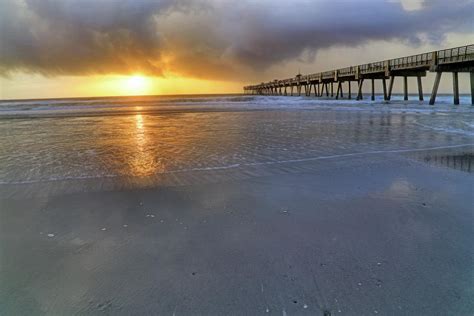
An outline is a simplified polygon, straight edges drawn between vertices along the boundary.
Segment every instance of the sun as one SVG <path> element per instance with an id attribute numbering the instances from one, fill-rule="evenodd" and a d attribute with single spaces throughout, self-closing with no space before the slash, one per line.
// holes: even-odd
<path id="1" fill-rule="evenodd" d="M 126 93 L 131 95 L 144 94 L 148 93 L 150 90 L 151 84 L 151 80 L 148 78 L 144 76 L 140 75 L 135 75 L 128 77 L 122 82 L 121 87 Z"/>

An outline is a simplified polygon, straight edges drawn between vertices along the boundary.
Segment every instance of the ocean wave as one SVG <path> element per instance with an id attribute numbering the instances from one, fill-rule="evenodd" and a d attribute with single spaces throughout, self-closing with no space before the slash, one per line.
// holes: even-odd
<path id="1" fill-rule="evenodd" d="M 421 102 L 413 100 L 403 101 L 401 96 L 394 95 L 392 101 L 388 102 L 384 101 L 382 96 L 378 95 L 375 101 L 365 100 L 360 101 L 344 99 L 337 100 L 333 98 L 320 98 L 300 96 L 268 96 L 246 95 L 180 95 L 178 96 L 154 96 L 132 97 L 111 97 L 43 100 L 22 100 L 0 101 L 0 115 L 12 115 L 16 113 L 52 111 L 78 111 L 76 112 L 95 110 L 128 109 L 133 110 L 150 108 L 161 109 L 172 107 L 184 108 L 189 107 L 212 107 L 216 109 L 233 107 L 242 109 L 249 108 L 287 109 L 300 108 L 324 108 L 348 110 L 359 110 L 378 109 L 394 111 L 407 111 L 438 112 L 442 111 L 473 112 L 473 108 L 464 106 L 470 103 L 470 96 L 464 94 L 461 98 L 462 106 L 452 106 L 452 96 L 442 95 L 438 97 L 437 106 L 428 106 L 426 102 Z"/>

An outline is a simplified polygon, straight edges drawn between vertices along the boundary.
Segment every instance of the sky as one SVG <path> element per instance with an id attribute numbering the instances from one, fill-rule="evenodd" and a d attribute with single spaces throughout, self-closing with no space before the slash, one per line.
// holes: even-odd
<path id="1" fill-rule="evenodd" d="M 296 0 L 292 1 L 246 0 L 234 1 L 212 0 L 0 0 L 0 99 L 152 94 L 211 93 L 240 93 L 244 85 L 281 78 L 293 77 L 298 71 L 305 74 L 474 43 L 474 0 Z M 440 90 L 448 93 L 452 87 L 449 76 L 444 76 Z M 469 83 L 465 74 L 460 77 L 460 90 L 467 93 Z M 432 76 L 428 76 L 426 85 L 432 84 Z"/>

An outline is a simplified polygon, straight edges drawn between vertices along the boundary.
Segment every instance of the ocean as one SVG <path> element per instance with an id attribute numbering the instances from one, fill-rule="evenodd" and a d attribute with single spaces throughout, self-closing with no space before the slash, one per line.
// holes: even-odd
<path id="1" fill-rule="evenodd" d="M 34 183 L 124 177 L 141 179 L 147 177 L 149 183 L 159 183 L 161 174 L 181 174 L 195 171 L 243 168 L 322 158 L 383 151 L 418 150 L 426 148 L 470 145 L 474 144 L 474 108 L 467 104 L 470 100 L 469 96 L 462 96 L 463 105 L 453 107 L 450 96 L 440 96 L 436 107 L 415 101 L 396 101 L 401 96 L 394 96 L 395 101 L 384 103 L 379 95 L 376 101 L 334 100 L 299 97 L 252 96 L 238 95 L 190 95 L 184 96 L 129 97 L 12 101 L 0 101 L 0 185 Z"/>

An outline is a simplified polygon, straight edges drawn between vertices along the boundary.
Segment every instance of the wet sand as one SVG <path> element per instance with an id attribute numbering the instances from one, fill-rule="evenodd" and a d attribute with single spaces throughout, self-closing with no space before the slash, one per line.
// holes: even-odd
<path id="1" fill-rule="evenodd" d="M 140 189 L 100 190 L 43 196 L 0 195 L 0 306 L 2 315 L 152 315 L 473 315 L 474 274 L 473 177 L 469 172 L 427 163 L 403 153 L 386 153 L 308 162 L 318 167 L 295 168 L 291 163 L 278 167 L 291 172 L 179 185 L 159 185 Z M 194 177 L 205 179 L 207 174 L 197 173 Z"/>

